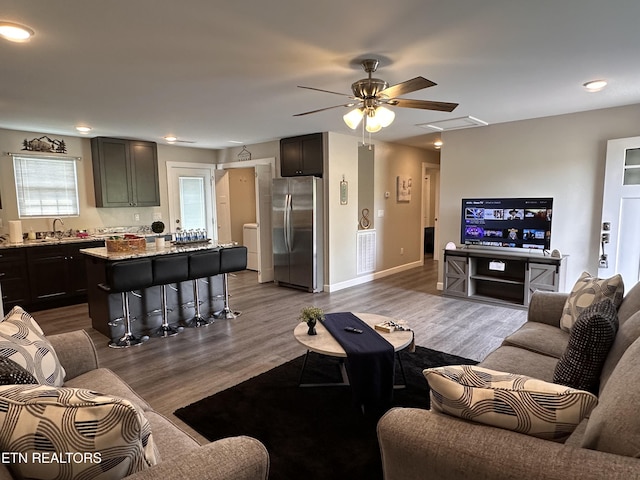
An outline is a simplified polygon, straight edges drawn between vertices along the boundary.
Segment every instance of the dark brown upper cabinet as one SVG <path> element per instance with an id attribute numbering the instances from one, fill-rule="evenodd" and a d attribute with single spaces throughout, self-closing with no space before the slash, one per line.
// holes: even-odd
<path id="1" fill-rule="evenodd" d="M 152 142 L 101 137 L 91 139 L 93 169 L 96 201 L 96 207 L 137 207 L 160 206 L 160 200 L 158 174 L 157 144 Z"/>
<path id="2" fill-rule="evenodd" d="M 281 177 L 300 176 L 317 176 L 321 177 L 323 173 L 323 134 L 319 133 L 280 139 L 280 157 Z"/>

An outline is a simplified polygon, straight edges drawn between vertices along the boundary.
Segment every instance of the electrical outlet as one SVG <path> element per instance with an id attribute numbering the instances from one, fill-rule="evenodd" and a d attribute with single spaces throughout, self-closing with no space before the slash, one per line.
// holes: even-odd
<path id="1" fill-rule="evenodd" d="M 141 221 L 140 220 L 140 214 L 138 213 L 134 213 L 133 216 L 133 220 L 137 222 Z"/>
<path id="2" fill-rule="evenodd" d="M 400 254 L 403 255 L 404 253 L 404 249 L 402 246 L 400 249 Z"/>

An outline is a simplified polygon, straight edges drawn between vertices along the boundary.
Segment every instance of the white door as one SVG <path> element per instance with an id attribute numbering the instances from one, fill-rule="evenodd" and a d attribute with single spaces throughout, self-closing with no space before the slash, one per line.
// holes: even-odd
<path id="1" fill-rule="evenodd" d="M 621 273 L 626 288 L 630 288 L 637 283 L 640 278 L 640 222 L 640 136 L 622 139 L 608 140 L 607 151 L 601 229 L 601 255 L 599 261 L 599 277 L 609 277 L 616 273 Z"/>
<path id="2" fill-rule="evenodd" d="M 272 200 L 271 190 L 272 182 L 272 173 L 270 165 L 255 165 L 256 211 L 256 217 L 258 225 L 257 233 L 258 239 L 258 260 L 259 264 L 258 277 L 259 283 L 269 282 L 274 280 L 272 245 L 272 233 L 271 220 Z"/>
<path id="3" fill-rule="evenodd" d="M 229 244 L 233 242 L 231 231 L 230 194 L 229 181 L 229 175 L 227 171 L 223 170 L 215 170 L 215 198 L 217 218 L 217 239 L 219 244 Z M 236 239 L 239 244 L 242 239 Z"/>
<path id="4" fill-rule="evenodd" d="M 214 170 L 213 166 L 193 164 L 185 164 L 178 162 L 167 162 L 167 169 L 170 231 L 175 232 L 179 230 L 191 230 L 206 229 L 207 237 L 215 239 L 215 206 L 213 202 L 212 181 Z"/>

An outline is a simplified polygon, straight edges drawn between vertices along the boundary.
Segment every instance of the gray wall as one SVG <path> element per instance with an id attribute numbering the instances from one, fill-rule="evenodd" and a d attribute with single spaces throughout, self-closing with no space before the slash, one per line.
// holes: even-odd
<path id="1" fill-rule="evenodd" d="M 460 243 L 460 200 L 464 197 L 554 197 L 554 207 L 551 247 L 569 255 L 565 290 L 570 289 L 583 270 L 597 275 L 597 268 L 606 147 L 607 140 L 640 135 L 640 105 L 627 106 L 453 131 L 443 133 L 444 144 L 441 154 L 440 211 L 439 216 L 440 236 L 435 255 L 442 260 L 442 250 L 448 241 Z M 442 282 L 442 261 L 439 265 L 439 281 Z"/>

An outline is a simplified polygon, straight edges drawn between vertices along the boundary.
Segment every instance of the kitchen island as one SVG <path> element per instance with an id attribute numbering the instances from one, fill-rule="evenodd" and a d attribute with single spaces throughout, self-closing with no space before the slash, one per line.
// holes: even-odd
<path id="1" fill-rule="evenodd" d="M 156 249 L 154 243 L 147 243 L 146 249 L 136 251 L 118 252 L 109 252 L 106 247 L 90 248 L 79 250 L 85 257 L 86 270 L 88 285 L 88 306 L 93 328 L 112 339 L 120 338 L 124 333 L 122 297 L 121 293 L 109 291 L 108 271 L 112 264 L 147 258 L 153 259 L 162 256 L 169 256 L 177 262 L 188 262 L 190 257 L 196 252 L 219 249 L 224 247 L 206 242 L 189 244 L 173 244 L 167 243 L 165 248 Z M 134 290 L 128 294 L 132 321 L 131 330 L 137 336 L 152 335 L 162 324 L 161 296 L 161 287 L 158 283 Z M 166 290 L 169 323 L 185 326 L 195 313 L 194 291 L 193 280 L 189 280 L 168 284 Z M 209 276 L 198 279 L 198 292 L 201 313 L 205 318 L 212 312 L 223 309 L 223 282 L 222 275 Z"/>

